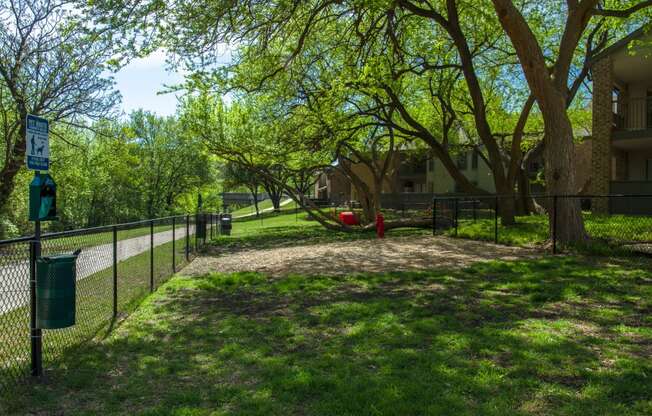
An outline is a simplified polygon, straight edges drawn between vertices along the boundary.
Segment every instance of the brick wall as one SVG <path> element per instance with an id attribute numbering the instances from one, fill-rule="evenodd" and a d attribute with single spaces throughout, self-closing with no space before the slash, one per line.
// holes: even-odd
<path id="1" fill-rule="evenodd" d="M 575 153 L 575 166 L 576 184 L 578 187 L 578 193 L 583 193 L 590 192 L 592 161 L 592 156 L 593 140 L 590 138 L 586 138 L 582 141 L 574 145 Z"/>
<path id="2" fill-rule="evenodd" d="M 608 194 L 611 175 L 611 135 L 613 119 L 612 104 L 613 76 L 612 56 L 607 56 L 594 63 L 592 68 L 593 82 L 592 119 L 592 132 L 593 138 L 591 168 L 591 194 Z M 607 200 L 595 200 L 593 207 L 594 213 L 608 213 Z"/>

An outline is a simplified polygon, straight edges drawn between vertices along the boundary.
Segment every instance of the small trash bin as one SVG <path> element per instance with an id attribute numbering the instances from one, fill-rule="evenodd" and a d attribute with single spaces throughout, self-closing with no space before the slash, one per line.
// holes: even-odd
<path id="1" fill-rule="evenodd" d="M 227 213 L 222 213 L 219 218 L 220 232 L 221 234 L 226 235 L 231 235 L 232 225 L 232 215 Z"/>
<path id="2" fill-rule="evenodd" d="M 69 327 L 75 324 L 76 292 L 76 261 L 80 251 L 70 254 L 42 257 L 38 258 L 36 262 L 36 311 L 37 327 L 44 329 L 56 329 Z"/>

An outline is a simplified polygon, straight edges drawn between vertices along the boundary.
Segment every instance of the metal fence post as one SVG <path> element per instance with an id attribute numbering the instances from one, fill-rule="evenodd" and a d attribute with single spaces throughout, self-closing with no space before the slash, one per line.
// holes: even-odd
<path id="1" fill-rule="evenodd" d="M 34 238 L 30 245 L 30 335 L 31 357 L 31 375 L 37 377 L 41 377 L 43 372 L 42 365 L 42 330 L 37 327 L 36 314 L 36 260 L 41 254 L 41 230 L 40 221 L 35 221 L 35 229 Z"/>
<path id="2" fill-rule="evenodd" d="M 196 214 L 195 217 L 195 229 L 194 240 L 193 253 L 196 253 L 198 248 L 199 243 L 198 232 L 198 227 L 200 224 L 200 214 Z"/>
<path id="3" fill-rule="evenodd" d="M 152 219 L 150 222 L 150 292 L 153 292 L 154 288 L 154 222 Z"/>
<path id="4" fill-rule="evenodd" d="M 477 201 L 478 200 L 474 199 L 472 201 L 473 220 L 475 223 L 477 219 L 477 214 L 476 209 Z"/>
<path id="5" fill-rule="evenodd" d="M 190 241 L 189 234 L 190 220 L 189 222 L 190 216 L 186 214 L 186 240 L 185 253 L 186 261 L 189 261 L 189 253 L 190 247 L 189 248 Z"/>
<path id="6" fill-rule="evenodd" d="M 458 235 L 458 198 L 455 198 L 454 201 L 454 217 L 455 233 L 456 238 Z"/>
<path id="7" fill-rule="evenodd" d="M 437 235 L 436 234 L 436 212 L 437 200 L 435 197 L 433 200 L 432 219 L 433 225 L 432 223 L 433 236 Z"/>
<path id="8" fill-rule="evenodd" d="M 558 200 L 558 196 L 554 194 L 553 199 L 553 213 L 552 236 L 552 250 L 553 254 L 557 254 L 557 218 Z"/>
<path id="9" fill-rule="evenodd" d="M 494 223 L 494 243 L 498 244 L 498 221 L 499 201 L 498 196 L 496 196 L 495 198 L 495 202 Z"/>
<path id="10" fill-rule="evenodd" d="M 172 217 L 172 272 L 176 274 L 176 235 L 175 237 L 176 231 L 176 217 Z"/>
<path id="11" fill-rule="evenodd" d="M 118 282 L 117 257 L 118 259 L 117 252 L 117 227 L 114 225 L 112 230 L 113 236 L 113 318 L 115 319 L 117 316 L 117 308 L 118 310 L 117 301 Z"/>

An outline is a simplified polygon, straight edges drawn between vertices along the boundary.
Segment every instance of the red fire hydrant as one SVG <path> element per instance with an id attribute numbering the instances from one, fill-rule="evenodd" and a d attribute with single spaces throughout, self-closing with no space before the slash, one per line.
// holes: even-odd
<path id="1" fill-rule="evenodd" d="M 384 238 L 385 226 L 384 221 L 384 217 L 382 213 L 378 213 L 376 217 L 376 229 L 378 238 L 380 239 Z"/>

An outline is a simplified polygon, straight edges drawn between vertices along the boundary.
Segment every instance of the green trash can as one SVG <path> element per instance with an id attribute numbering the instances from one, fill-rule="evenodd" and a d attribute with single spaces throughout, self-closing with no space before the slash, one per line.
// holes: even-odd
<path id="1" fill-rule="evenodd" d="M 36 312 L 37 326 L 42 329 L 56 329 L 69 327 L 75 325 L 76 293 L 76 261 L 80 251 L 70 254 L 42 257 L 37 258 L 36 279 Z"/>
<path id="2" fill-rule="evenodd" d="M 222 213 L 219 215 L 219 219 L 220 233 L 224 235 L 231 235 L 232 227 L 232 215 L 228 213 Z"/>

